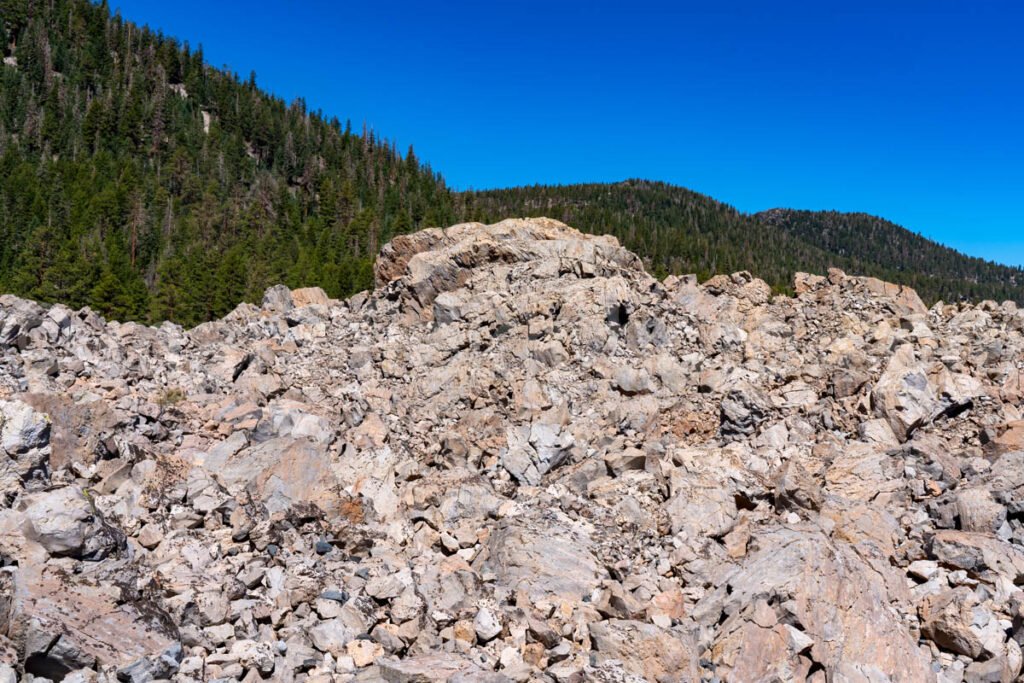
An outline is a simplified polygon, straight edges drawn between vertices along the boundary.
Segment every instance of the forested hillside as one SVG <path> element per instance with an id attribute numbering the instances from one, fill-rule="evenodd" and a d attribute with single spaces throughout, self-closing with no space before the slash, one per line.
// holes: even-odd
<path id="1" fill-rule="evenodd" d="M 507 216 L 546 216 L 560 220 L 587 232 L 613 234 L 628 247 L 644 257 L 652 271 L 659 275 L 670 273 L 695 273 L 703 280 L 716 273 L 750 270 L 781 290 L 791 285 L 791 276 L 796 269 L 820 272 L 833 262 L 829 254 L 761 224 L 725 204 L 687 189 L 659 182 L 632 180 L 614 184 L 588 184 L 557 186 L 534 186 L 466 193 L 460 209 L 465 219 L 489 222 Z"/>
<path id="2" fill-rule="evenodd" d="M 786 292 L 796 271 L 824 272 L 830 265 L 915 286 L 926 299 L 987 298 L 1024 300 L 1020 271 L 967 257 L 871 216 L 774 210 L 751 217 L 711 198 L 664 183 L 644 181 L 451 193 L 438 173 L 372 132 L 309 111 L 301 99 L 288 104 L 258 89 L 255 74 L 245 78 L 206 65 L 202 51 L 111 15 L 109 5 L 80 0 L 0 0 L 0 290 L 39 300 L 91 307 L 108 317 L 156 322 L 169 319 L 190 325 L 222 315 L 243 300 L 256 301 L 268 285 L 321 286 L 334 298 L 372 286 L 372 260 L 379 246 L 398 233 L 465 220 L 495 221 L 510 216 L 551 216 L 588 232 L 611 232 L 646 259 L 655 274 L 695 272 L 703 279 L 715 273 L 749 270 Z"/>
<path id="3" fill-rule="evenodd" d="M 761 223 L 783 231 L 800 240 L 845 258 L 851 272 L 869 273 L 887 280 L 909 284 L 930 299 L 955 300 L 960 298 L 1005 300 L 1010 299 L 1021 301 L 1024 288 L 1024 271 L 968 256 L 923 237 L 887 220 L 863 213 L 843 213 L 832 211 L 806 211 L 786 209 L 773 209 L 753 216 Z"/>
<path id="4" fill-rule="evenodd" d="M 703 279 L 715 273 L 749 270 L 783 293 L 791 288 L 793 275 L 797 271 L 824 273 L 830 266 L 913 286 L 928 301 L 968 298 L 1024 301 L 1024 275 L 1019 268 L 1011 268 L 964 255 L 883 220 L 865 215 L 776 210 L 751 216 L 704 195 L 666 183 L 633 180 L 612 184 L 588 184 L 561 186 L 533 186 L 466 193 L 460 203 L 460 214 L 466 219 L 489 221 L 508 216 L 550 216 L 588 232 L 614 234 L 627 246 L 642 255 L 656 274 L 693 272 Z"/>
<path id="5" fill-rule="evenodd" d="M 319 285 L 335 297 L 372 286 L 371 261 L 379 245 L 396 233 L 453 222 L 452 198 L 439 175 L 418 162 L 411 148 L 403 157 L 388 141 L 310 111 L 301 100 L 288 104 L 259 90 L 253 76 L 245 79 L 205 65 L 202 51 L 115 17 L 107 5 L 81 0 L 0 0 L 0 40 L 4 62 L 0 69 L 0 289 L 39 300 L 86 305 L 115 318 L 194 323 L 224 314 L 243 299 L 254 300 L 269 284 Z"/>

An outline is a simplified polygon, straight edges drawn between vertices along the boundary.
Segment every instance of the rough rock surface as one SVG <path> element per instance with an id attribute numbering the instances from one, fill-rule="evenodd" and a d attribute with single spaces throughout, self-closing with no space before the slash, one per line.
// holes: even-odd
<path id="1" fill-rule="evenodd" d="M 171 324 L 151 328 L 3 296 L 0 303 L 0 680 L 131 681 L 872 681 L 1019 681 L 1024 633 L 1024 315 L 1012 303 L 938 304 L 927 310 L 912 290 L 840 273 L 797 276 L 795 298 L 777 296 L 750 274 L 656 281 L 611 237 L 588 236 L 547 218 L 435 229 L 395 239 L 380 252 L 376 291 L 333 302 L 318 290 L 269 289 L 260 306 L 244 304 L 223 319 L 187 331 Z"/>

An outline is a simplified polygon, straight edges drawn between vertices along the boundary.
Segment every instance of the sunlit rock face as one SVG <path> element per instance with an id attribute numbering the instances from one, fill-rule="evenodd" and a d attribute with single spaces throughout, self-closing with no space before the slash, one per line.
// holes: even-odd
<path id="1" fill-rule="evenodd" d="M 188 330 L 106 321 L 91 313 L 0 296 L 0 681 L 26 675 L 68 681 L 904 681 L 1012 681 L 1021 671 L 1024 480 L 1024 317 L 1011 302 L 924 306 L 912 290 L 838 272 L 797 276 L 795 297 L 778 296 L 749 273 L 657 281 L 612 237 L 586 235 L 551 219 L 510 219 L 494 225 L 466 224 L 399 237 L 383 248 L 376 266 L 376 290 L 337 302 L 316 289 L 271 288 L 260 305 L 244 304 L 223 319 Z"/>

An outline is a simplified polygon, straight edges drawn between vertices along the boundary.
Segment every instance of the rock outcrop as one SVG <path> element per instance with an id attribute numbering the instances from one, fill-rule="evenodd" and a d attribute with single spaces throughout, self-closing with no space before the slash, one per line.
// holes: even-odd
<path id="1" fill-rule="evenodd" d="M 335 302 L 316 289 L 271 288 L 260 305 L 243 304 L 225 318 L 187 331 L 169 323 L 152 328 L 3 296 L 0 302 L 0 680 L 131 681 L 677 681 L 950 682 L 1019 680 L 1024 638 L 1024 314 L 1010 302 L 924 306 L 912 290 L 839 272 L 797 276 L 795 297 L 778 296 L 750 274 L 656 281 L 614 238 L 585 235 L 551 219 L 526 219 L 429 230 L 397 238 L 380 252 L 376 291 Z"/>

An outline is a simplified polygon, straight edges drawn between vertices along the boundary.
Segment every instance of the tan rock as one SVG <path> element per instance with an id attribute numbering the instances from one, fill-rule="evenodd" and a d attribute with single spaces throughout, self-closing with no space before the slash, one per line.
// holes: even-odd
<path id="1" fill-rule="evenodd" d="M 384 650 L 382 646 L 374 641 L 358 639 L 349 642 L 346 646 L 346 650 L 356 666 L 361 668 L 368 666 L 373 663 L 384 654 Z"/>

